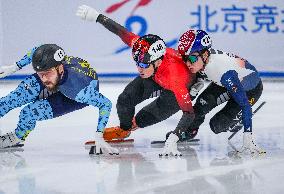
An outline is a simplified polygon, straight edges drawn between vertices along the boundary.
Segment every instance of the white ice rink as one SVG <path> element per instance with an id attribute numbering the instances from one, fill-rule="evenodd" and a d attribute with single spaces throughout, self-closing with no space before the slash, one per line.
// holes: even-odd
<path id="1" fill-rule="evenodd" d="M 174 129 L 181 114 L 180 112 L 167 120 L 153 126 L 135 131 L 131 136 L 135 141 L 133 146 L 120 148 L 120 156 L 101 156 L 90 157 L 84 147 L 84 142 L 92 139 L 96 129 L 98 110 L 93 107 L 89 107 L 53 120 L 39 122 L 36 128 L 28 137 L 23 152 L 7 153 L 0 153 L 0 194 L 21 193 L 29 194 L 38 193 L 44 194 L 63 193 L 160 193 L 214 193 L 218 194 L 239 193 L 284 193 L 284 83 L 265 82 L 263 95 L 260 101 L 268 101 L 265 105 L 253 118 L 254 135 L 256 143 L 267 151 L 267 155 L 259 156 L 237 156 L 231 154 L 232 149 L 228 146 L 227 138 L 231 133 L 224 133 L 217 135 L 210 131 L 208 123 L 212 115 L 208 115 L 205 122 L 201 127 L 197 136 L 200 140 L 199 145 L 181 146 L 182 157 L 174 158 L 159 158 L 158 154 L 163 148 L 151 148 L 150 141 L 164 139 L 166 132 Z M 114 105 L 108 126 L 118 125 L 119 123 L 116 113 L 115 105 L 118 94 L 122 91 L 126 83 L 115 84 L 101 83 L 100 88 L 102 93 L 111 99 Z M 13 130 L 16 126 L 20 109 L 12 111 L 0 120 L 1 129 L 3 133 Z M 0 84 L 0 95 L 3 96 L 16 87 L 16 84 Z M 237 149 L 241 147 L 242 137 L 240 132 L 232 140 Z M 141 108 L 143 104 L 138 106 L 137 110 Z"/>

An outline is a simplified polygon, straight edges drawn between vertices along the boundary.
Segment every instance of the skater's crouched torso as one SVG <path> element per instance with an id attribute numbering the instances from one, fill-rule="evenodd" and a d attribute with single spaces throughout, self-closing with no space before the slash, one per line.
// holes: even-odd
<path id="1" fill-rule="evenodd" d="M 87 61 L 77 57 L 68 56 L 63 63 L 64 67 L 64 72 L 61 78 L 56 91 L 48 91 L 43 84 L 39 84 L 41 85 L 41 91 L 39 97 L 39 99 L 43 99 L 57 92 L 60 92 L 65 96 L 69 98 L 74 100 L 79 92 L 83 89 L 90 85 L 91 82 L 95 83 L 97 91 L 98 89 L 99 91 L 99 86 L 97 73 L 96 72 L 90 65 Z M 40 80 L 37 74 L 32 74 L 39 80 Z"/>

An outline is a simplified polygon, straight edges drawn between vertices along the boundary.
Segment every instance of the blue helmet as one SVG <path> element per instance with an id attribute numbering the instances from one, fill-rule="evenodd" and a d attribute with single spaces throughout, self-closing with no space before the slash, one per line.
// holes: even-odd
<path id="1" fill-rule="evenodd" d="M 189 30 L 183 34 L 182 35 L 179 40 L 178 45 L 178 50 L 179 52 L 182 56 L 187 55 L 194 52 L 199 52 L 205 49 L 207 49 L 211 48 L 212 45 L 212 41 L 210 37 L 205 31 L 201 30 Z"/>

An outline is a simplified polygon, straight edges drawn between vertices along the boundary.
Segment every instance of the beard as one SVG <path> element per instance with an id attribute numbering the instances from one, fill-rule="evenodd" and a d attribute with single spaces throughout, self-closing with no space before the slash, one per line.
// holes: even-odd
<path id="1" fill-rule="evenodd" d="M 58 85 L 50 82 L 45 82 L 43 83 L 46 89 L 51 92 L 56 92 L 58 89 Z"/>
<path id="2" fill-rule="evenodd" d="M 48 81 L 44 82 L 43 83 L 43 84 L 47 90 L 51 92 L 55 92 L 58 91 L 58 84 L 60 79 L 60 75 L 58 71 L 57 72 L 57 76 L 55 81 L 53 82 Z"/>

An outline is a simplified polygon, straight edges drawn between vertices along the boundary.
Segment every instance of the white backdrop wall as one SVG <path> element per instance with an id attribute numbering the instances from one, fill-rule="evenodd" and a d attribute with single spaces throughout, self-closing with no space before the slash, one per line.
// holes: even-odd
<path id="1" fill-rule="evenodd" d="M 173 48 L 177 47 L 176 41 L 181 34 L 190 28 L 200 28 L 209 32 L 213 39 L 214 48 L 234 53 L 247 59 L 261 71 L 266 72 L 284 72 L 284 0 L 212 0 L 208 1 L 202 0 L 197 1 L 181 0 L 83 0 L 1 0 L 0 9 L 0 47 L 1 51 L 0 56 L 2 66 L 20 59 L 28 50 L 35 46 L 46 43 L 55 43 L 63 47 L 68 55 L 81 57 L 89 61 L 99 73 L 135 73 L 136 69 L 131 57 L 130 49 L 119 52 L 125 46 L 119 38 L 97 23 L 84 22 L 74 15 L 78 5 L 85 4 L 95 7 L 99 11 L 123 25 L 135 33 L 142 35 L 150 33 L 159 35 Z M 105 11 L 115 4 L 126 2 L 108 13 Z M 27 74 L 32 72 L 32 68 L 24 68 L 18 74 Z M 145 5 L 136 7 L 140 3 Z"/>

